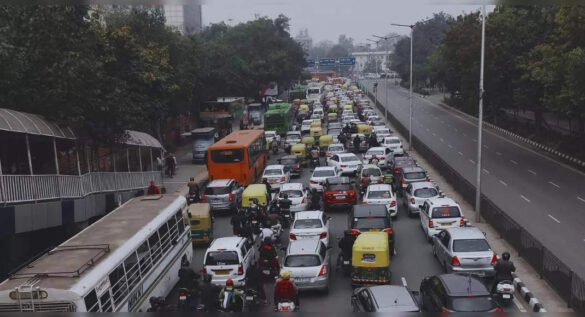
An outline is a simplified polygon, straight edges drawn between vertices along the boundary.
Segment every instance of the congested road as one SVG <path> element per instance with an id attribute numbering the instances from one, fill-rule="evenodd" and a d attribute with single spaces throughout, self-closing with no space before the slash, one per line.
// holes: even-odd
<path id="1" fill-rule="evenodd" d="M 583 229 L 585 225 L 585 192 L 582 187 L 585 182 L 585 174 L 486 130 L 483 143 L 483 173 L 482 192 L 497 205 L 535 237 L 546 247 L 581 276 L 585 276 L 585 262 L 583 258 L 585 247 L 585 237 Z M 433 104 L 427 100 L 415 97 L 413 101 L 413 134 L 420 139 L 452 166 L 457 166 L 459 172 L 471 183 L 475 185 L 477 146 L 477 124 Z M 386 103 L 386 91 L 388 92 L 389 111 L 408 126 L 409 107 L 408 92 L 391 84 L 386 89 L 383 80 L 379 80 L 377 97 L 382 104 Z M 365 82 L 371 91 L 373 81 Z"/>

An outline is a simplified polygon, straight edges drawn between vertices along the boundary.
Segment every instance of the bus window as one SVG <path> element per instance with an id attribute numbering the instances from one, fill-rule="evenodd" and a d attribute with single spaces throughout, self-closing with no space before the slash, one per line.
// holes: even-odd
<path id="1" fill-rule="evenodd" d="M 185 229 L 185 225 L 182 218 L 182 213 L 183 212 L 179 211 L 175 214 L 175 220 L 176 218 L 179 234 L 183 233 Z"/>
<path id="2" fill-rule="evenodd" d="M 93 290 L 85 296 L 84 301 L 86 307 L 86 311 L 89 312 L 99 312 L 100 308 L 98 302 L 97 296 L 95 290 Z"/>
<path id="3" fill-rule="evenodd" d="M 167 250 L 171 248 L 170 240 L 170 236 L 168 230 L 167 224 L 165 223 L 159 228 L 158 233 L 160 238 L 162 250 L 161 251 L 162 254 L 166 253 Z"/>
<path id="4" fill-rule="evenodd" d="M 171 241 L 171 244 L 173 244 L 173 246 L 175 242 L 178 241 L 178 231 L 176 221 L 174 217 L 173 217 L 168 220 L 167 225 L 169 229 L 169 233 Z"/>
<path id="5" fill-rule="evenodd" d="M 138 262 L 138 260 L 135 252 L 129 255 L 124 262 L 124 267 L 125 269 L 128 282 L 128 286 L 130 291 L 139 283 L 140 279 L 140 272 Z"/>
<path id="6" fill-rule="evenodd" d="M 162 251 L 160 242 L 157 231 L 156 233 L 155 231 L 149 238 L 148 240 L 149 246 L 150 244 L 152 260 L 153 264 L 156 264 L 161 257 L 162 255 Z"/>
<path id="7" fill-rule="evenodd" d="M 137 251 L 138 257 L 140 264 L 140 268 L 142 276 L 146 276 L 149 270 L 152 266 L 150 252 L 147 241 L 145 241 L 138 249 Z"/>
<path id="8" fill-rule="evenodd" d="M 109 278 L 111 286 L 112 294 L 113 299 L 116 306 L 120 305 L 122 301 L 128 293 L 128 288 L 127 288 L 125 272 L 122 264 L 121 264 L 109 274 Z"/>
<path id="9" fill-rule="evenodd" d="M 242 150 L 238 149 L 232 149 L 228 150 L 215 150 L 211 152 L 211 158 L 213 162 L 218 163 L 233 163 L 242 162 L 244 157 L 243 152 Z"/>
<path id="10" fill-rule="evenodd" d="M 108 289 L 100 298 L 100 303 L 102 310 L 100 311 L 105 312 L 113 312 L 112 307 L 111 297 L 109 291 Z"/>

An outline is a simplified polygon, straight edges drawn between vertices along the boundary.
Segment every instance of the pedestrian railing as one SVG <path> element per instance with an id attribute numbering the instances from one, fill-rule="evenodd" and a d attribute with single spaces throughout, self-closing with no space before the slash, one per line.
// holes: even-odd
<path id="1" fill-rule="evenodd" d="M 481 215 L 507 242 L 511 244 L 528 263 L 549 283 L 574 311 L 585 313 L 585 279 L 557 257 L 536 238 L 482 193 L 481 198 Z M 453 168 L 425 144 L 413 135 L 412 140 L 412 145 L 422 157 L 432 164 L 463 198 L 471 204 L 475 203 L 475 186 L 465 179 L 457 170 Z M 404 135 L 408 134 L 408 128 L 388 111 L 388 119 L 400 133 Z M 383 105 L 378 101 L 376 105 L 380 111 L 384 111 Z M 374 101 L 374 95 L 368 91 L 368 96 Z M 367 91 L 362 85 L 362 90 Z"/>
<path id="2" fill-rule="evenodd" d="M 40 201 L 47 200 L 80 198 L 90 194 L 106 192 L 133 190 L 146 188 L 151 181 L 160 184 L 162 181 L 162 176 L 160 171 L 150 171 L 146 172 L 95 172 L 79 175 L 0 175 L 0 204 Z"/>

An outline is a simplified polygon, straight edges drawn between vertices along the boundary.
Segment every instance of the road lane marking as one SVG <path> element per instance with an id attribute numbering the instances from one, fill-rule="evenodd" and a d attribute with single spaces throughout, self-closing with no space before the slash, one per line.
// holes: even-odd
<path id="1" fill-rule="evenodd" d="M 467 134 L 465 133 L 463 133 L 463 136 L 467 137 Z"/>
<path id="2" fill-rule="evenodd" d="M 453 129 L 457 132 L 459 131 L 457 128 Z"/>
<path id="3" fill-rule="evenodd" d="M 560 221 L 553 216 L 549 214 L 548 213 L 548 217 L 552 219 L 554 221 L 560 224 Z"/>
<path id="4" fill-rule="evenodd" d="M 427 130 L 425 131 L 430 132 L 430 129 L 428 128 L 425 129 Z"/>
<path id="5" fill-rule="evenodd" d="M 475 161 L 470 159 L 471 160 L 469 160 L 471 164 L 475 164 Z"/>
<path id="6" fill-rule="evenodd" d="M 452 149 L 454 147 L 452 145 L 448 144 L 448 147 Z"/>
<path id="7" fill-rule="evenodd" d="M 522 199 L 523 199 L 527 202 L 530 203 L 531 201 L 529 199 L 522 195 L 520 195 Z"/>
<path id="8" fill-rule="evenodd" d="M 495 153 L 499 156 L 502 156 L 502 153 L 498 152 Z"/>
<path id="9" fill-rule="evenodd" d="M 505 186 L 508 186 L 507 183 L 503 182 L 505 181 L 499 180 L 500 183 Z"/>
<path id="10" fill-rule="evenodd" d="M 463 156 L 463 153 L 462 152 L 458 152 L 459 155 Z"/>
<path id="11" fill-rule="evenodd" d="M 444 139 L 442 138 L 440 138 L 440 140 L 443 144 L 444 143 Z"/>
<path id="12" fill-rule="evenodd" d="M 477 139 L 472 139 L 473 142 L 477 142 Z"/>
<path id="13" fill-rule="evenodd" d="M 577 199 L 585 203 L 585 199 L 581 198 L 582 197 L 577 196 Z"/>
<path id="14" fill-rule="evenodd" d="M 518 165 L 518 162 L 514 161 L 515 160 L 510 160 L 510 162 L 516 165 Z"/>
<path id="15" fill-rule="evenodd" d="M 490 172 L 488 170 L 484 169 L 483 170 L 486 174 L 490 174 Z"/>
<path id="16" fill-rule="evenodd" d="M 518 298 L 514 297 L 513 300 L 514 303 L 519 310 L 520 312 L 524 313 L 526 312 L 526 308 L 525 310 L 524 308 L 517 299 Z"/>
<path id="17" fill-rule="evenodd" d="M 537 173 L 529 169 L 528 168 L 528 172 L 529 172 L 534 175 L 537 175 Z"/>
<path id="18" fill-rule="evenodd" d="M 434 137 L 435 135 L 436 137 L 436 133 L 432 133 Z"/>
<path id="19" fill-rule="evenodd" d="M 482 146 L 486 149 L 488 149 L 490 148 L 486 145 L 484 145 Z"/>
<path id="20" fill-rule="evenodd" d="M 404 287 L 407 287 L 408 286 L 405 278 L 403 277 L 401 277 L 402 283 Z"/>
<path id="21" fill-rule="evenodd" d="M 560 186 L 551 181 L 548 182 L 548 183 L 557 188 L 560 188 Z"/>

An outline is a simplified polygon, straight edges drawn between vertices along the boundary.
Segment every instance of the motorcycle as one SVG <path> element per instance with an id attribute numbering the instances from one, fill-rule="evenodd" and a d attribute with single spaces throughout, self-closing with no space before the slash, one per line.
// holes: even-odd
<path id="1" fill-rule="evenodd" d="M 344 276 L 349 276 L 351 272 L 352 265 L 351 264 L 351 255 L 346 257 L 341 251 L 338 257 L 338 267 L 342 267 L 341 268 L 343 272 Z"/>
<path id="2" fill-rule="evenodd" d="M 272 280 L 279 275 L 280 268 L 278 265 L 278 257 L 277 255 L 276 259 L 272 259 L 260 258 L 260 267 L 259 267 L 263 276 L 268 280 Z"/>
<path id="3" fill-rule="evenodd" d="M 314 169 L 318 166 L 320 166 L 319 159 L 317 158 L 311 158 L 310 163 L 311 161 L 311 168 Z"/>
<path id="4" fill-rule="evenodd" d="M 290 228 L 291 222 L 292 222 L 292 218 L 291 214 L 290 209 L 281 209 L 280 212 L 282 227 L 286 229 Z"/>
<path id="5" fill-rule="evenodd" d="M 188 205 L 195 203 L 198 199 L 198 198 L 194 193 L 190 193 L 187 195 L 187 199 Z"/>
<path id="6" fill-rule="evenodd" d="M 514 288 L 513 282 L 509 280 L 503 280 L 505 281 L 500 281 L 496 286 L 496 295 L 498 300 L 503 306 L 507 306 L 513 301 L 515 289 Z"/>
<path id="7" fill-rule="evenodd" d="M 279 312 L 290 312 L 295 311 L 297 310 L 296 306 L 293 301 L 281 301 L 277 304 L 277 308 L 276 311 Z"/>
<path id="8" fill-rule="evenodd" d="M 271 147 L 272 153 L 276 155 L 277 154 L 279 150 L 278 145 L 276 142 L 273 142 L 271 145 Z"/>
<path id="9" fill-rule="evenodd" d="M 223 312 L 242 312 L 245 304 L 245 301 L 243 297 L 243 291 L 237 289 L 233 289 L 229 290 L 224 290 L 224 295 L 219 304 L 219 310 Z"/>
<path id="10" fill-rule="evenodd" d="M 253 312 L 258 311 L 260 306 L 261 306 L 261 301 L 258 294 L 255 290 L 251 289 L 246 289 L 245 292 L 244 296 L 245 300 L 245 306 L 247 311 L 249 312 Z"/>
<path id="11" fill-rule="evenodd" d="M 177 307 L 178 311 L 184 312 L 188 312 L 192 311 L 191 303 L 192 299 L 192 294 L 188 289 L 184 288 L 180 288 L 179 290 L 179 294 Z"/>

